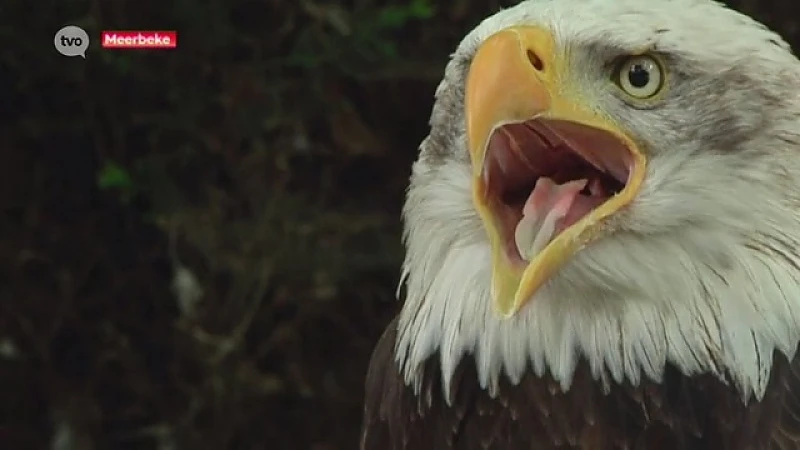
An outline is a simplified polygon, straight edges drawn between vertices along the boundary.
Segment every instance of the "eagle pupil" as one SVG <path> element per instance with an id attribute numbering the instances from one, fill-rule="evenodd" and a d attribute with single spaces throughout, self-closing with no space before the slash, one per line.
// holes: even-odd
<path id="1" fill-rule="evenodd" d="M 641 88 L 646 87 L 650 80 L 649 72 L 644 65 L 640 64 L 636 64 L 631 66 L 628 76 L 631 86 L 637 88 Z"/>

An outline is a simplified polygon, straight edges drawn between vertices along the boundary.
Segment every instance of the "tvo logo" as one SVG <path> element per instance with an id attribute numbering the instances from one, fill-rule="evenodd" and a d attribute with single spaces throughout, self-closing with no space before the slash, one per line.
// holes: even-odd
<path id="1" fill-rule="evenodd" d="M 87 32 L 78 26 L 69 25 L 62 28 L 55 34 L 54 41 L 55 49 L 61 54 L 69 57 L 80 56 L 86 58 L 85 53 L 89 46 L 90 40 Z"/>

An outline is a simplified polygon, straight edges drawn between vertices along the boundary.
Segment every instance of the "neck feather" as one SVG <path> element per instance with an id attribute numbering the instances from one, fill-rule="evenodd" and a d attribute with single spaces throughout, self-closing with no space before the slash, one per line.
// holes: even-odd
<path id="1" fill-rule="evenodd" d="M 745 235 L 740 232 L 702 229 L 645 237 L 619 235 L 587 247 L 534 297 L 520 313 L 511 319 L 499 319 L 492 310 L 490 290 L 490 249 L 479 219 L 471 206 L 469 166 L 455 160 L 434 166 L 421 159 L 415 165 L 405 210 L 407 251 L 401 284 L 406 286 L 406 298 L 399 322 L 396 357 L 407 384 L 419 388 L 425 361 L 432 357 L 439 358 L 445 392 L 451 392 L 451 377 L 463 357 L 474 357 L 481 386 L 493 393 L 502 375 L 516 384 L 528 369 L 542 376 L 548 371 L 564 390 L 569 389 L 577 362 L 582 357 L 588 364 L 595 379 L 605 387 L 626 381 L 636 385 L 645 377 L 660 382 L 666 363 L 672 363 L 685 374 L 711 373 L 740 390 L 743 401 L 764 396 L 776 348 L 792 360 L 800 334 L 800 242 L 780 230 L 797 228 L 798 220 L 793 214 L 776 215 L 765 232 Z"/>

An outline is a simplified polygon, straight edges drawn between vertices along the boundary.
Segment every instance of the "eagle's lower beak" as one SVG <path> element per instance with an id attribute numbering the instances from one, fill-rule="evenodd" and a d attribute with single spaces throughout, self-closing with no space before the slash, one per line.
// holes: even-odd
<path id="1" fill-rule="evenodd" d="M 579 89 L 571 89 L 567 81 L 580 78 L 568 76 L 567 56 L 557 51 L 552 33 L 538 27 L 516 27 L 506 29 L 488 38 L 478 50 L 470 66 L 466 88 L 466 122 L 468 143 L 473 169 L 473 201 L 486 229 L 493 253 L 493 278 L 492 293 L 497 311 L 503 318 L 512 316 L 577 252 L 589 242 L 601 235 L 604 220 L 629 204 L 639 191 L 645 172 L 646 158 L 630 138 L 595 109 L 581 102 Z M 536 237 L 527 258 L 521 251 L 515 230 L 520 234 L 533 233 Z M 524 210 L 536 217 L 524 223 L 538 224 L 539 230 L 520 230 Z M 571 193 L 556 195 L 563 186 Z"/>

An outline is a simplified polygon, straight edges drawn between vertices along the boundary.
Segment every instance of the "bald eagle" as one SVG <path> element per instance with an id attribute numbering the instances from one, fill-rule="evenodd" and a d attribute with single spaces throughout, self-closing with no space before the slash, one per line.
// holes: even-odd
<path id="1" fill-rule="evenodd" d="M 800 358 L 795 357 L 800 331 L 800 63 L 783 39 L 761 24 L 712 0 L 529 0 L 489 17 L 463 39 L 449 62 L 437 92 L 428 135 L 414 164 L 404 212 L 406 254 L 401 284 L 406 289 L 403 308 L 378 342 L 367 373 L 362 450 L 527 449 L 800 449 Z"/>

